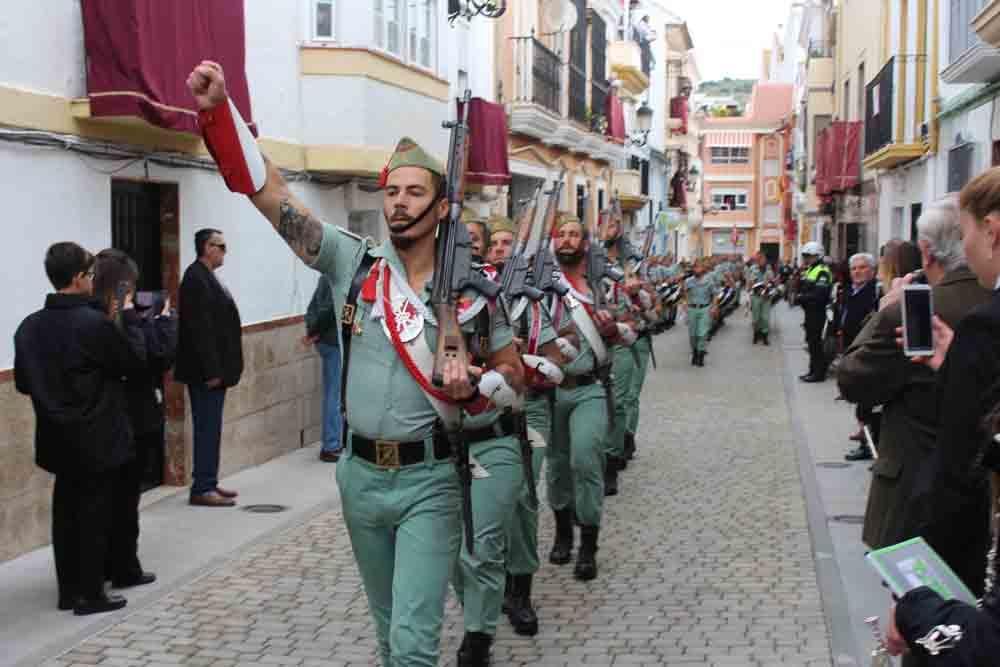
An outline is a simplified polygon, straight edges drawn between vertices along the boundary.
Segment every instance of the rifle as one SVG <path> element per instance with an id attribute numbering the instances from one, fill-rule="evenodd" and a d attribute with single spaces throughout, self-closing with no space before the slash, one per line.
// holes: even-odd
<path id="1" fill-rule="evenodd" d="M 548 192 L 549 198 L 538 241 L 538 246 L 535 252 L 531 275 L 532 283 L 536 289 L 542 293 L 554 293 L 561 297 L 568 293 L 568 287 L 555 278 L 557 267 L 556 262 L 550 247 L 550 237 L 558 212 L 558 204 L 561 192 L 564 185 L 564 172 L 553 186 L 552 190 Z"/>
<path id="2" fill-rule="evenodd" d="M 435 251 L 435 269 L 432 287 L 431 303 L 438 324 L 438 336 L 432 376 L 433 385 L 440 387 L 444 384 L 443 372 L 446 361 L 453 359 L 468 363 L 467 348 L 458 318 L 457 300 L 464 290 L 471 288 L 490 298 L 496 297 L 500 287 L 473 269 L 471 240 L 461 217 L 464 195 L 466 164 L 468 153 L 468 114 L 471 92 L 466 90 L 460 103 L 457 121 L 442 124 L 451 132 L 446 184 L 449 207 L 448 218 L 438 226 Z M 471 492 L 472 475 L 468 444 L 465 440 L 459 411 L 459 423 L 445 425 L 462 491 L 462 506 L 466 546 L 469 553 L 474 555 Z"/>
<path id="3" fill-rule="evenodd" d="M 517 217 L 517 238 L 511 256 L 506 260 L 501 277 L 501 300 L 506 302 L 508 308 L 519 298 L 526 297 L 534 301 L 540 300 L 544 294 L 528 283 L 527 278 L 530 267 L 526 255 L 526 248 L 534 226 L 538 206 L 537 201 L 541 191 L 541 185 L 535 189 L 535 194 L 521 208 Z"/>

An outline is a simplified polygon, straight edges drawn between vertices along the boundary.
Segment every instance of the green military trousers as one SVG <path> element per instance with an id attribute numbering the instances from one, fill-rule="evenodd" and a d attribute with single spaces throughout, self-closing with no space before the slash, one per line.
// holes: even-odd
<path id="1" fill-rule="evenodd" d="M 489 477 L 472 481 L 472 501 L 475 555 L 469 554 L 463 538 L 460 554 L 452 578 L 452 584 L 463 607 L 464 631 L 495 635 L 506 584 L 505 557 L 508 525 L 523 486 L 523 474 L 518 442 L 515 437 L 508 436 L 477 443 L 470 447 L 470 454 L 489 472 Z"/>
<path id="2" fill-rule="evenodd" d="M 769 334 L 771 303 L 770 299 L 762 296 L 753 295 L 751 298 L 751 310 L 753 327 L 754 331 L 765 335 Z"/>
<path id="3" fill-rule="evenodd" d="M 510 518 L 508 533 L 507 564 L 507 572 L 512 575 L 531 575 L 537 572 L 540 565 L 538 553 L 538 504 L 532 501 L 531 494 L 528 488 L 528 478 L 525 473 L 525 480 L 514 511 Z M 539 433 L 548 444 L 551 430 L 550 400 L 545 395 L 537 398 L 529 398 L 524 402 L 528 425 Z M 532 448 L 532 470 L 536 486 L 541 474 L 546 448 Z"/>
<path id="4" fill-rule="evenodd" d="M 639 408 L 641 393 L 648 369 L 651 354 L 652 342 L 652 336 L 646 335 L 638 338 L 633 347 L 638 358 L 637 366 L 633 374 L 630 394 L 630 398 L 627 404 L 628 410 L 628 422 L 626 426 L 626 431 L 634 435 L 637 431 L 639 416 Z"/>
<path id="5" fill-rule="evenodd" d="M 629 406 L 635 374 L 637 369 L 636 356 L 631 347 L 618 345 L 613 348 L 613 382 L 615 409 L 614 428 L 610 432 L 610 436 L 606 442 L 606 455 L 621 458 L 625 458 L 625 434 L 628 425 L 631 407 Z"/>
<path id="6" fill-rule="evenodd" d="M 607 439 L 608 417 L 603 386 L 599 383 L 567 390 L 557 389 L 552 425 L 552 437 L 547 448 L 547 492 L 549 505 L 554 510 L 573 509 L 580 525 L 600 527 L 604 496 L 604 478 L 605 444 Z"/>
<path id="7" fill-rule="evenodd" d="M 434 461 L 432 443 L 427 441 L 425 462 L 396 469 L 383 469 L 350 453 L 337 464 L 336 477 L 342 501 L 342 510 L 375 624 L 382 665 L 386 667 L 437 666 L 439 658 L 439 644 L 448 582 L 454 569 L 461 538 L 460 487 L 455 469 L 450 460 Z"/>
<path id="8" fill-rule="evenodd" d="M 706 338 L 711 326 L 710 307 L 693 307 L 689 306 L 687 312 L 690 341 L 692 352 L 703 352 L 706 348 Z"/>

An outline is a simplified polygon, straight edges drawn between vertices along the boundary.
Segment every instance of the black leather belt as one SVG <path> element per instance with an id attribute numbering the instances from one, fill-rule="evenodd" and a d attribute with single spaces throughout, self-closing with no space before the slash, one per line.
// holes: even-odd
<path id="1" fill-rule="evenodd" d="M 588 374 L 584 375 L 567 375 L 559 387 L 563 389 L 572 389 L 580 387 L 587 386 L 595 384 L 598 380 L 595 374 Z"/>
<path id="2" fill-rule="evenodd" d="M 351 434 L 352 453 L 382 468 L 394 469 L 425 462 L 425 449 L 423 441 L 406 442 L 366 438 L 357 434 Z M 495 424 L 477 429 L 464 429 L 465 440 L 469 445 L 499 437 L 513 435 L 516 431 L 515 417 L 508 413 L 502 415 Z M 439 461 L 451 457 L 451 445 L 446 435 L 441 432 L 434 435 L 433 446 L 434 459 Z"/>
<path id="3" fill-rule="evenodd" d="M 688 308 L 705 308 L 709 307 L 709 304 L 700 305 L 698 304 L 689 304 Z"/>

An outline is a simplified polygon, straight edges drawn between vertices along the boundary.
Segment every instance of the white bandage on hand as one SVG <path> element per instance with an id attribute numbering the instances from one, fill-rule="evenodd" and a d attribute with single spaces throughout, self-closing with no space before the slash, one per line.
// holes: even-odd
<path id="1" fill-rule="evenodd" d="M 653 307 L 653 303 L 652 298 L 649 293 L 644 290 L 639 292 L 639 299 L 641 304 L 644 309 L 649 309 Z"/>
<path id="2" fill-rule="evenodd" d="M 631 327 L 622 323 L 616 323 L 619 339 L 624 345 L 628 346 L 633 345 L 637 338 L 637 332 Z"/>
<path id="3" fill-rule="evenodd" d="M 522 358 L 524 365 L 532 369 L 541 375 L 549 382 L 556 385 L 561 384 L 564 378 L 562 370 L 554 363 L 544 357 L 525 354 Z"/>
<path id="4" fill-rule="evenodd" d="M 484 373 L 480 379 L 478 384 L 479 392 L 490 401 L 499 408 L 509 408 L 514 406 L 519 396 L 507 382 L 504 376 L 499 371 L 491 370 Z"/>
<path id="5" fill-rule="evenodd" d="M 555 343 L 560 353 L 567 359 L 575 359 L 579 356 L 580 352 L 578 348 L 565 338 L 561 337 L 555 338 Z"/>

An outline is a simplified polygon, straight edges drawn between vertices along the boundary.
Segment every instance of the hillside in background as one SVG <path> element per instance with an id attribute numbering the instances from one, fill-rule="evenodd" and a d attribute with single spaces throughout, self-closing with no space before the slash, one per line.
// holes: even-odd
<path id="1" fill-rule="evenodd" d="M 720 80 L 706 81 L 701 83 L 697 92 L 702 95 L 711 96 L 731 96 L 739 98 L 748 98 L 751 94 L 753 85 L 757 82 L 752 79 L 734 79 L 726 77 Z"/>

